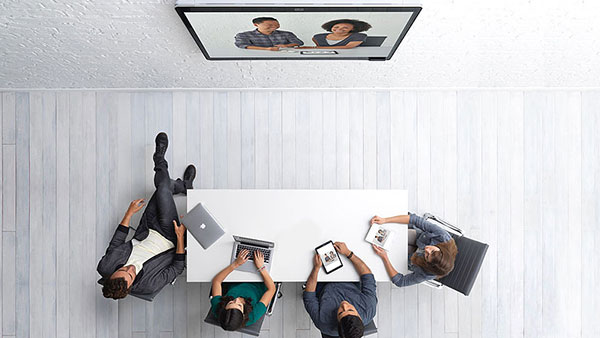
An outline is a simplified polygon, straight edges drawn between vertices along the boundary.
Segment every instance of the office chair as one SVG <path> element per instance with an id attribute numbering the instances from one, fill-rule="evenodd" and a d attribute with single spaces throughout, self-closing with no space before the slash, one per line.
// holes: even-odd
<path id="1" fill-rule="evenodd" d="M 364 333 L 363 337 L 365 337 L 372 334 L 377 333 L 377 328 L 375 325 L 374 320 L 372 320 L 369 324 L 365 326 L 364 331 Z M 322 338 L 336 338 L 338 337 L 331 336 L 321 333 Z"/>
<path id="2" fill-rule="evenodd" d="M 250 326 L 244 326 L 235 331 L 254 336 L 259 336 L 261 329 L 265 316 L 263 316 Z M 276 286 L 276 290 L 275 295 L 269 304 L 267 310 L 266 315 L 271 316 L 273 312 L 275 304 L 277 299 L 282 297 L 281 288 L 282 283 L 277 281 Z M 204 320 L 206 323 L 221 327 L 217 319 L 212 312 L 212 309 L 209 308 L 208 314 Z M 225 294 L 232 283 L 223 283 L 222 286 L 223 288 L 222 293 Z M 212 287 L 208 298 L 212 298 Z"/>
<path id="3" fill-rule="evenodd" d="M 454 268 L 448 275 L 442 278 L 424 282 L 427 285 L 436 288 L 440 288 L 444 285 L 461 293 L 468 296 L 475 282 L 487 251 L 489 245 L 469 238 L 465 237 L 461 229 L 429 213 L 423 215 L 424 219 L 448 230 L 455 241 L 458 251 L 455 261 Z"/>

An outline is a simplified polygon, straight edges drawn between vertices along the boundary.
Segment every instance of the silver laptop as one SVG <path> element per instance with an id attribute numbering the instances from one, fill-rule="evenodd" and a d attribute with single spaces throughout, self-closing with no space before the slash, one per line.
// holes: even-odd
<path id="1" fill-rule="evenodd" d="M 223 227 L 219 223 L 201 203 L 199 203 L 184 217 L 183 222 L 188 230 L 199 243 L 206 250 L 225 234 Z"/>
<path id="2" fill-rule="evenodd" d="M 272 242 L 254 239 L 233 235 L 234 241 L 231 262 L 235 260 L 238 254 L 241 250 L 246 249 L 250 251 L 250 256 L 248 261 L 236 269 L 240 271 L 254 272 L 258 271 L 254 263 L 254 251 L 260 251 L 263 253 L 265 262 L 265 270 L 270 271 L 273 255 L 274 248 L 275 244 Z"/>

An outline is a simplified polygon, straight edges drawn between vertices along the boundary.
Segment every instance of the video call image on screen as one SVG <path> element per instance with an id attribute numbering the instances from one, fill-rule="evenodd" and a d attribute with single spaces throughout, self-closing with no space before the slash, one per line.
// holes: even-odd
<path id="1" fill-rule="evenodd" d="M 329 271 L 341 265 L 341 263 L 334 247 L 330 242 L 329 244 L 319 248 L 317 251 L 325 267 L 325 269 Z"/>
<path id="2" fill-rule="evenodd" d="M 325 57 L 330 58 L 387 57 L 413 14 L 412 12 L 248 12 L 241 13 L 221 12 L 185 12 L 186 16 L 210 58 L 234 58 L 247 57 L 254 58 Z"/>

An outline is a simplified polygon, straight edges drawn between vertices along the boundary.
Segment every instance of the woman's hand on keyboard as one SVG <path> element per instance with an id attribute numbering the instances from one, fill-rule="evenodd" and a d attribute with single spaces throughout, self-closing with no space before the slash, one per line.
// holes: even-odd
<path id="1" fill-rule="evenodd" d="M 242 265 L 248 261 L 249 257 L 249 251 L 246 249 L 244 249 L 240 251 L 235 261 L 234 262 L 237 267 L 241 266 Z"/>
<path id="2" fill-rule="evenodd" d="M 259 269 L 264 266 L 264 256 L 262 252 L 258 250 L 254 251 L 254 263 L 257 268 L 258 269 Z"/>

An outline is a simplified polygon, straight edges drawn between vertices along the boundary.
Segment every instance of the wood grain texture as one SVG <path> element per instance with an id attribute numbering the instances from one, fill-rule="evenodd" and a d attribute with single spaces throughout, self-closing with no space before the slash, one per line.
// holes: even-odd
<path id="1" fill-rule="evenodd" d="M 149 197 L 153 190 L 152 156 L 156 132 L 166 130 L 171 141 L 167 157 L 173 178 L 179 177 L 189 162 L 198 168 L 197 188 L 408 189 L 410 210 L 418 213 L 433 212 L 462 227 L 468 235 L 491 245 L 471 296 L 465 297 L 450 290 L 437 291 L 421 286 L 402 288 L 379 282 L 378 337 L 596 337 L 600 332 L 594 322 L 600 301 L 595 285 L 599 272 L 596 224 L 600 223 L 599 199 L 600 91 L 406 90 L 300 90 L 264 91 L 224 90 L 139 92 L 73 91 L 2 92 L 0 101 L 2 140 L 2 310 L 2 336 L 25 337 L 247 337 L 201 322 L 209 309 L 207 296 L 210 285 L 186 283 L 184 274 L 151 303 L 131 298 L 118 302 L 102 298 L 94 267 L 104 252 L 127 203 L 134 198 Z M 274 315 L 264 321 L 261 337 L 321 337 L 303 309 L 301 283 L 284 284 L 285 297 L 278 301 Z M 66 284 L 58 280 L 68 275 Z"/>

